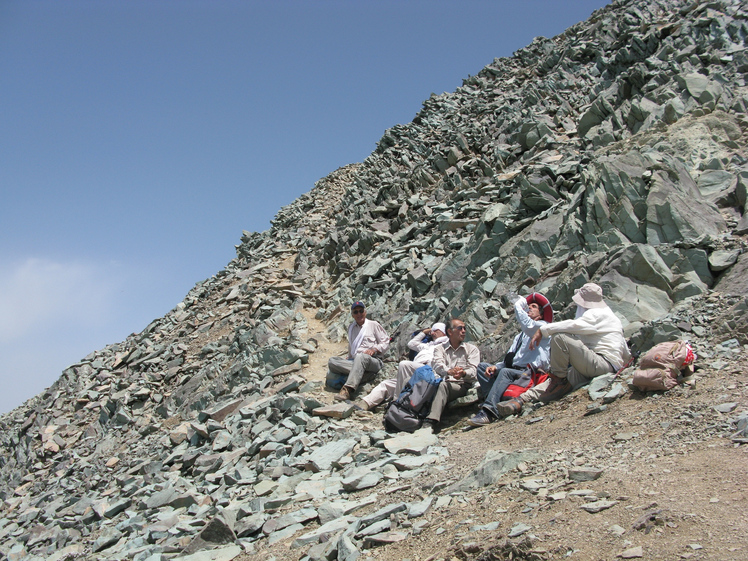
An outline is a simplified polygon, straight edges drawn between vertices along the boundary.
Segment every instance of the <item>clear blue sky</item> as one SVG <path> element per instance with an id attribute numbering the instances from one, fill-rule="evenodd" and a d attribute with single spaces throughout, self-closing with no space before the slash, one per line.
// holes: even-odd
<path id="1" fill-rule="evenodd" d="M 242 230 L 264 231 L 276 212 L 338 167 L 367 158 L 387 127 L 411 121 L 430 94 L 452 91 L 496 57 L 509 56 L 537 36 L 552 37 L 604 5 L 603 0 L 447 1 L 151 1 L 0 1 L 0 383 L 0 413 L 9 411 L 54 382 L 66 366 L 143 328 L 175 306 L 196 283 L 218 272 L 233 258 Z"/>

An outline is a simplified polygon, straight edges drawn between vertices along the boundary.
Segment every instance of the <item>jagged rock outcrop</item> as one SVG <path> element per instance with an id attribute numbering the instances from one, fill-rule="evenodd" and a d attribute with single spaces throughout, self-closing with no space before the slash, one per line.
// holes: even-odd
<path id="1" fill-rule="evenodd" d="M 450 453 L 435 438 L 416 437 L 396 446 L 386 434 L 349 419 L 332 420 L 313 415 L 328 397 L 302 374 L 320 341 L 310 336 L 310 317 L 325 323 L 330 341 L 344 339 L 350 301 L 365 299 L 371 313 L 396 336 L 392 358 L 396 361 L 414 327 L 452 316 L 464 318 L 486 359 L 499 359 L 515 329 L 501 299 L 508 292 L 541 291 L 553 301 L 560 317 L 568 317 L 572 292 L 587 281 L 599 282 L 638 348 L 684 332 L 703 343 L 748 338 L 748 307 L 744 277 L 748 162 L 745 156 L 748 101 L 748 10 L 740 1 L 619 0 L 553 39 L 539 38 L 510 58 L 495 60 L 453 93 L 430 97 L 411 123 L 390 128 L 366 161 L 336 170 L 278 213 L 268 232 L 243 234 L 236 258 L 215 276 L 197 284 L 174 309 L 124 341 L 95 352 L 64 371 L 54 386 L 0 419 L 0 552 L 9 559 L 51 559 L 70 554 L 99 558 L 161 559 L 223 545 L 226 560 L 239 553 L 236 542 L 251 552 L 288 538 L 311 559 L 354 559 L 362 548 L 405 540 L 429 509 L 449 502 L 437 484 L 428 497 L 376 505 L 375 495 L 339 497 L 417 476 L 428 466 L 444 466 Z M 733 343 L 711 353 L 732 356 Z M 727 328 L 717 318 L 728 308 Z"/>

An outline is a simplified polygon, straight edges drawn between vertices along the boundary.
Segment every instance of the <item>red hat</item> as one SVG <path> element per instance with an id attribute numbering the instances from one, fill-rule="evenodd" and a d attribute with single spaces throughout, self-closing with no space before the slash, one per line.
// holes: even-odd
<path id="1" fill-rule="evenodd" d="M 545 296 L 540 293 L 534 292 L 527 296 L 526 300 L 528 304 L 534 303 L 538 305 L 541 311 L 543 320 L 549 323 L 553 322 L 553 315 L 554 315 L 552 307 L 549 301 Z"/>

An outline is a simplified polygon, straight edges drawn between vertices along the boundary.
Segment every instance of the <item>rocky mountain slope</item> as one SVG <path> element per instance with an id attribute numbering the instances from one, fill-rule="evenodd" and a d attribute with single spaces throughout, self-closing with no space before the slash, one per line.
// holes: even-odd
<path id="1" fill-rule="evenodd" d="M 173 310 L 122 342 L 92 353 L 66 370 L 51 388 L 0 419 L 0 559 L 31 559 L 451 559 L 647 558 L 740 559 L 748 556 L 745 515 L 748 425 L 746 253 L 748 10 L 740 1 L 619 0 L 553 39 L 539 38 L 510 58 L 495 60 L 454 92 L 429 98 L 411 123 L 390 128 L 366 161 L 336 170 L 278 214 L 268 232 L 243 234 L 235 259 L 213 277 L 197 284 Z M 610 393 L 581 390 L 561 401 L 479 430 L 463 431 L 463 419 L 473 411 L 469 398 L 449 411 L 441 435 L 393 436 L 383 432 L 377 415 L 353 415 L 350 406 L 322 415 L 333 396 L 322 387 L 327 356 L 343 350 L 350 301 L 360 299 L 395 338 L 383 377 L 392 375 L 410 334 L 415 328 L 456 315 L 463 319 L 487 360 L 499 360 L 516 329 L 503 297 L 508 292 L 542 291 L 564 318 L 574 289 L 589 281 L 599 282 L 637 349 L 678 337 L 690 338 L 699 356 L 697 378 L 669 393 L 644 395 L 621 384 Z"/>

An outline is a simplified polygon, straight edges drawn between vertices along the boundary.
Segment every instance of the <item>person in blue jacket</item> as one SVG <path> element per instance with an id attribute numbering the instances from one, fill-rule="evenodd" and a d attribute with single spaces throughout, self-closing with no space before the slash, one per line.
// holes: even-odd
<path id="1" fill-rule="evenodd" d="M 477 374 L 481 394 L 486 396 L 479 412 L 467 421 L 469 425 L 477 427 L 486 425 L 501 417 L 497 408 L 507 387 L 527 373 L 530 368 L 537 370 L 546 370 L 549 364 L 550 350 L 550 337 L 543 338 L 537 346 L 531 349 L 530 342 L 533 336 L 540 327 L 553 321 L 553 309 L 547 298 L 539 293 L 533 293 L 525 297 L 518 297 L 514 303 L 515 315 L 521 329 L 514 339 L 509 351 L 502 362 L 495 365 L 483 362 L 478 365 Z"/>

